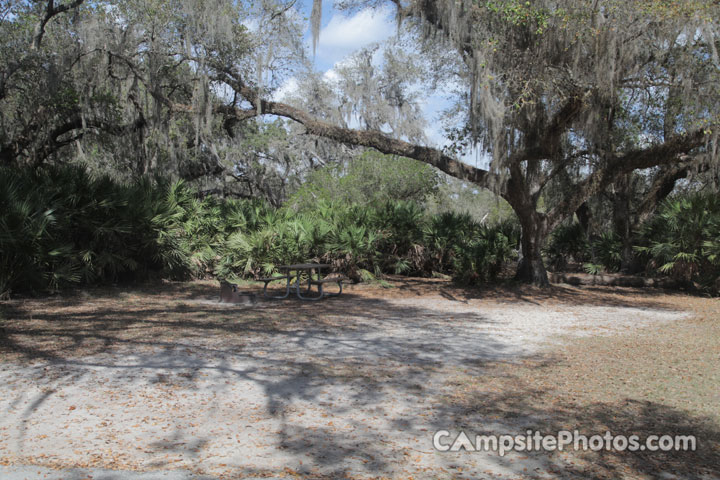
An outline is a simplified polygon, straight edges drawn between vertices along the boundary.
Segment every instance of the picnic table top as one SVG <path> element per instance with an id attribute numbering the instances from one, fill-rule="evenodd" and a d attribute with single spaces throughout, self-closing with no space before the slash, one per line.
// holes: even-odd
<path id="1" fill-rule="evenodd" d="M 276 268 L 286 270 L 306 270 L 320 268 L 326 268 L 331 267 L 331 264 L 306 263 L 304 264 L 281 265 Z"/>

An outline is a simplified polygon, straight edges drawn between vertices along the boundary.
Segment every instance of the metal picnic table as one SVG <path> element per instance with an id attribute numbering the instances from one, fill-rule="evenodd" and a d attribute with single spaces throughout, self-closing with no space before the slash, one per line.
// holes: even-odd
<path id="1" fill-rule="evenodd" d="M 263 290 L 263 297 L 283 299 L 290 295 L 291 289 L 294 289 L 298 298 L 305 300 L 318 300 L 324 297 L 331 296 L 339 296 L 342 292 L 342 287 L 343 277 L 331 278 L 323 278 L 321 274 L 322 269 L 326 269 L 332 266 L 330 264 L 308 263 L 301 264 L 283 265 L 277 267 L 282 274 L 278 276 L 263 278 L 259 279 L 265 283 Z M 267 287 L 270 282 L 279 280 L 286 280 L 286 291 L 284 295 L 278 296 L 268 296 L 267 291 Z M 324 293 L 323 286 L 327 283 L 336 283 L 340 290 L 336 293 Z M 304 292 L 305 296 L 301 291 L 301 276 L 305 271 L 307 274 L 307 286 Z M 318 292 L 318 296 L 308 296 L 312 290 L 312 286 L 317 286 Z M 315 278 L 313 278 L 313 270 L 315 273 Z"/>

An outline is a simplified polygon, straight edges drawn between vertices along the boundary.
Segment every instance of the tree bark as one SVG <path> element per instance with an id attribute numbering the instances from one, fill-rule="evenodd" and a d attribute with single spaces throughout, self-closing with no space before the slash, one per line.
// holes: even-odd
<path id="1" fill-rule="evenodd" d="M 538 211 L 537 206 L 540 190 L 537 184 L 536 172 L 533 168 L 529 168 L 524 171 L 517 165 L 513 165 L 510 170 L 511 175 L 502 195 L 508 202 L 518 217 L 521 227 L 521 257 L 517 267 L 515 279 L 522 282 L 531 283 L 538 286 L 545 287 L 550 285 L 542 256 L 542 249 L 549 231 L 549 223 L 546 214 Z"/>
<path id="2" fill-rule="evenodd" d="M 678 180 L 688 177 L 690 169 L 690 164 L 682 164 L 669 165 L 662 168 L 658 171 L 650 187 L 638 209 L 637 208 L 635 227 L 647 220 L 654 212 L 659 204 L 672 193 Z M 698 171 L 705 171 L 709 168 L 708 164 L 703 163 L 696 166 Z"/>
<path id="3" fill-rule="evenodd" d="M 520 220 L 521 226 L 521 258 L 518 265 L 515 277 L 516 281 L 531 283 L 538 286 L 546 287 L 550 285 L 542 256 L 542 248 L 548 235 L 547 226 L 547 221 L 544 215 L 535 211 L 535 208 L 516 211 Z"/>
<path id="4" fill-rule="evenodd" d="M 590 232 L 591 214 L 590 208 L 586 201 L 578 207 L 575 213 L 582 228 L 585 235 L 589 237 Z"/>
<path id="5" fill-rule="evenodd" d="M 621 260 L 620 271 L 624 273 L 632 273 L 634 263 L 634 257 L 632 249 L 632 215 L 630 207 L 630 197 L 631 193 L 630 174 L 626 174 L 619 177 L 614 184 L 613 201 L 613 222 L 616 235 L 620 238 L 622 243 L 621 252 Z"/>

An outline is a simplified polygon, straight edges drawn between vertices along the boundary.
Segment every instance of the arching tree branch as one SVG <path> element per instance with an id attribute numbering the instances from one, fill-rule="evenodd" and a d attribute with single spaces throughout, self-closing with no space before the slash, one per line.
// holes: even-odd
<path id="1" fill-rule="evenodd" d="M 641 149 L 632 150 L 623 154 L 612 157 L 605 166 L 598 167 L 589 177 L 582 182 L 548 213 L 552 227 L 577 210 L 583 202 L 605 189 L 620 176 L 635 170 L 650 168 L 660 165 L 670 165 L 682 162 L 681 156 L 689 153 L 693 150 L 702 146 L 707 142 L 707 129 L 699 129 L 685 135 L 677 136 L 666 142 Z"/>
<path id="2" fill-rule="evenodd" d="M 143 116 L 139 116 L 136 120 L 130 123 L 118 125 L 99 118 L 89 118 L 77 113 L 70 116 L 52 129 L 44 130 L 43 126 L 35 124 L 26 129 L 26 133 L 16 137 L 6 144 L 0 144 L 0 163 L 10 164 L 19 157 L 26 156 L 31 158 L 34 166 L 39 166 L 51 155 L 76 139 L 82 138 L 89 131 L 101 131 L 112 136 L 122 136 L 144 127 L 146 122 Z"/>
<path id="3" fill-rule="evenodd" d="M 82 4 L 85 0 L 74 0 L 66 4 L 61 4 L 56 6 L 54 0 L 48 0 L 47 3 L 44 15 L 35 26 L 33 37 L 30 48 L 33 50 L 37 50 L 40 46 L 45 33 L 45 30 L 48 22 L 54 17 L 69 10 L 76 8 Z"/>
<path id="4" fill-rule="evenodd" d="M 224 107 L 224 113 L 233 115 L 243 120 L 251 116 L 269 114 L 291 119 L 303 125 L 308 133 L 330 139 L 344 144 L 374 148 L 382 153 L 396 155 L 414 159 L 431 165 L 453 177 L 471 182 L 482 187 L 489 187 L 494 176 L 486 170 L 471 166 L 447 155 L 438 149 L 414 144 L 398 139 L 392 138 L 379 131 L 361 130 L 340 127 L 319 119 L 296 107 L 280 102 L 263 100 L 254 89 L 244 84 L 241 78 L 219 65 L 213 65 L 217 72 L 216 79 L 227 84 L 252 105 L 253 109 L 240 109 L 230 106 Z"/>

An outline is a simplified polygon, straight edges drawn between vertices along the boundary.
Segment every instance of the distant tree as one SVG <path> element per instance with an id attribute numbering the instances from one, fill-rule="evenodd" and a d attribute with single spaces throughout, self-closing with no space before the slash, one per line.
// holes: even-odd
<path id="1" fill-rule="evenodd" d="M 491 191 L 443 174 L 437 193 L 428 200 L 428 210 L 433 213 L 443 213 L 450 212 L 458 214 L 468 214 L 475 221 L 482 224 L 495 224 L 502 221 L 515 218 L 512 208 L 504 199 L 498 196 Z"/>
<path id="2" fill-rule="evenodd" d="M 369 204 L 395 200 L 409 201 L 423 203 L 438 190 L 438 175 L 430 166 L 421 164 L 414 160 L 395 156 L 388 156 L 369 150 L 346 162 L 331 164 L 310 174 L 305 182 L 289 201 L 292 206 L 299 209 L 314 209 L 318 203 Z"/>
<path id="3" fill-rule="evenodd" d="M 676 186 L 680 183 L 683 187 L 713 189 L 710 166 L 705 162 L 679 162 L 625 174 L 620 176 L 604 190 L 580 205 L 574 214 L 587 241 L 591 243 L 592 238 L 604 234 L 613 235 L 621 245 L 619 269 L 626 273 L 634 273 L 640 266 L 633 247 L 642 224 L 650 218 L 665 199 L 677 190 Z M 565 192 L 573 188 L 576 183 L 582 180 L 582 173 L 572 177 L 566 171 L 544 190 L 543 199 L 545 204 L 553 204 L 562 201 Z M 567 223 L 573 221 L 570 216 Z"/>

